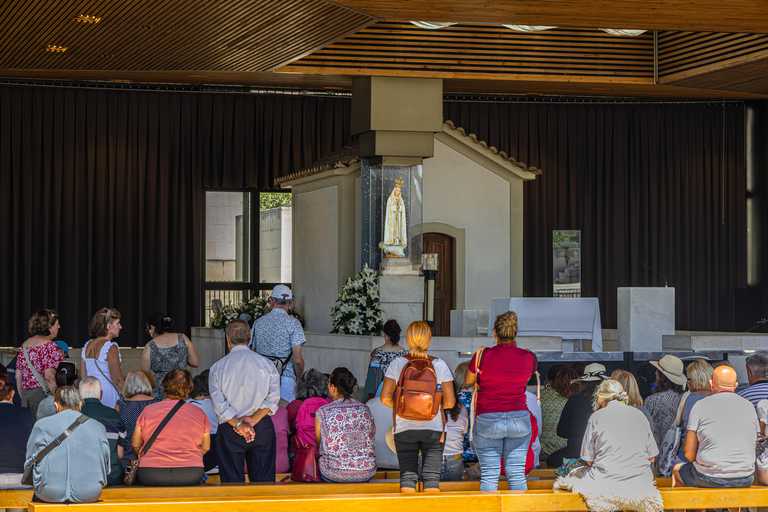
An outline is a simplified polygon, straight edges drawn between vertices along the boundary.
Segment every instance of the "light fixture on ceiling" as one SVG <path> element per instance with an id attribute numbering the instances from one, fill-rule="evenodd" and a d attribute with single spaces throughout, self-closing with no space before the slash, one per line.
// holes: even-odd
<path id="1" fill-rule="evenodd" d="M 633 37 L 638 36 L 646 32 L 646 30 L 617 29 L 607 29 L 601 28 L 601 30 L 611 35 L 618 36 L 628 36 Z"/>
<path id="2" fill-rule="evenodd" d="M 457 24 L 452 22 L 435 22 L 413 21 L 409 22 L 420 28 L 434 30 L 451 26 Z"/>
<path id="3" fill-rule="evenodd" d="M 519 25 L 501 25 L 504 27 L 515 31 L 524 32 L 535 32 L 549 30 L 559 28 L 556 26 L 541 26 Z"/>
<path id="4" fill-rule="evenodd" d="M 80 14 L 80 15 L 73 18 L 72 21 L 80 23 L 95 24 L 101 21 L 100 17 L 89 15 L 84 15 Z"/>
<path id="5" fill-rule="evenodd" d="M 67 49 L 67 47 L 60 46 L 54 45 L 50 45 L 46 46 L 45 51 L 59 53 L 65 52 Z"/>

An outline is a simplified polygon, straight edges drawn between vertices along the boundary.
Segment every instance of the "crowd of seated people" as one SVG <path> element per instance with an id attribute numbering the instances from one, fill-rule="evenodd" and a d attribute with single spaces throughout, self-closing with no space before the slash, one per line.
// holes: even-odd
<path id="1" fill-rule="evenodd" d="M 714 367 L 702 359 L 687 365 L 671 354 L 642 368 L 636 375 L 620 368 L 609 375 L 602 364 L 550 366 L 539 399 L 529 386 L 539 367 L 535 354 L 516 345 L 517 317 L 512 311 L 499 316 L 494 323 L 495 343 L 452 370 L 443 360 L 430 356 L 431 330 L 425 322 L 414 322 L 406 329 L 405 350 L 398 350 L 400 328 L 395 321 L 387 321 L 387 361 L 377 359 L 366 377 L 375 383 L 364 388 L 348 368 L 309 369 L 297 377 L 294 402 L 280 399 L 280 377 L 273 362 L 251 350 L 249 324 L 235 319 L 225 328 L 229 354 L 195 378 L 185 369 L 131 371 L 125 378 L 109 343 L 119 332 L 119 313 L 105 308 L 94 316 L 92 348 L 79 368 L 50 344 L 58 329 L 58 315 L 43 309 L 30 318 L 30 338 L 22 349 L 30 364 L 19 364 L 16 378 L 23 400 L 16 406 L 13 381 L 0 366 L 0 436 L 9 441 L 0 445 L 0 489 L 25 488 L 20 478 L 26 466 L 34 465 L 32 487 L 41 501 L 84 502 L 98 500 L 101 487 L 121 484 L 132 461 L 139 458 L 137 483 L 152 486 L 194 486 L 220 470 L 221 482 L 236 482 L 247 473 L 252 481 L 274 481 L 274 474 L 290 472 L 298 447 L 312 445 L 317 449 L 319 474 L 326 482 L 353 483 L 370 481 L 378 469 L 399 469 L 401 493 L 416 492 L 420 480 L 425 493 L 440 491 L 440 482 L 478 476 L 482 490 L 497 490 L 500 477 L 505 475 L 511 490 L 525 490 L 527 472 L 545 461 L 548 467 L 580 465 L 586 468 L 572 474 L 565 488 L 588 493 L 605 484 L 647 489 L 661 454 L 663 437 L 672 426 L 682 427 L 683 437 L 674 454 L 673 480 L 677 486 L 734 487 L 751 485 L 755 474 L 754 448 L 768 419 L 768 401 L 754 403 L 736 393 L 736 372 L 727 364 Z M 435 414 L 424 418 L 408 417 L 397 407 L 405 376 L 421 360 L 435 374 Z M 755 397 L 766 379 L 759 378 L 766 359 L 763 355 L 749 359 L 751 392 Z M 39 455 L 66 430 L 65 449 Z M 165 332 L 173 333 L 165 317 L 159 318 Z M 174 333 L 179 351 L 187 341 Z"/>

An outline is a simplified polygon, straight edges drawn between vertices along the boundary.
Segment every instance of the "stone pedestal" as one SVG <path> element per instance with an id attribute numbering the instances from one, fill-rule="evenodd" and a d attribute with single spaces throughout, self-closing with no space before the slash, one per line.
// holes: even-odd
<path id="1" fill-rule="evenodd" d="M 224 329 L 215 329 L 208 327 L 192 327 L 191 332 L 191 341 L 199 355 L 200 359 L 200 364 L 198 368 L 188 368 L 194 376 L 211 367 L 215 362 L 224 357 L 226 348 L 226 342 L 224 333 Z"/>
<path id="2" fill-rule="evenodd" d="M 451 310 L 451 337 L 472 337 L 485 335 L 487 334 L 489 311 L 475 310 Z"/>
<path id="3" fill-rule="evenodd" d="M 622 351 L 645 352 L 662 352 L 662 335 L 675 335 L 675 288 L 661 287 L 619 287 L 617 294 L 618 316 L 618 349 Z"/>
<path id="4" fill-rule="evenodd" d="M 423 320 L 424 316 L 423 310 L 424 306 L 424 278 L 419 276 L 399 275 L 380 275 L 379 283 L 380 306 L 383 312 L 381 317 L 385 322 L 390 319 L 396 319 L 404 333 L 411 322 Z"/>

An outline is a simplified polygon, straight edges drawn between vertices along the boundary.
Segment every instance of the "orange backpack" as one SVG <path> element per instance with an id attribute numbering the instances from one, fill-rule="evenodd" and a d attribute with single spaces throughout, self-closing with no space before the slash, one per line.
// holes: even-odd
<path id="1" fill-rule="evenodd" d="M 401 371 L 397 384 L 395 394 L 395 406 L 393 410 L 393 425 L 395 424 L 394 417 L 398 416 L 405 419 L 420 421 L 428 421 L 434 418 L 439 412 L 442 401 L 442 385 L 438 380 L 435 369 L 432 363 L 433 358 L 425 359 L 418 359 L 411 356 L 404 356 L 408 361 Z"/>

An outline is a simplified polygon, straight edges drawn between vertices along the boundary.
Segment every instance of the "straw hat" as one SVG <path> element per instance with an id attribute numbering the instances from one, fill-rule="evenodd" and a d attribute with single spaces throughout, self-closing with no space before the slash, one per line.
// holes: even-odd
<path id="1" fill-rule="evenodd" d="M 596 363 L 591 363 L 585 367 L 584 374 L 580 378 L 571 380 L 571 383 L 582 381 L 586 382 L 591 381 L 600 381 L 608 379 L 610 377 L 606 373 L 606 369 L 602 364 Z"/>
<path id="2" fill-rule="evenodd" d="M 648 361 L 668 378 L 672 383 L 679 385 L 684 385 L 687 381 L 687 377 L 683 374 L 684 367 L 683 362 L 678 358 L 672 355 L 666 355 L 658 361 Z"/>
<path id="3" fill-rule="evenodd" d="M 395 442 L 394 438 L 393 427 L 389 427 L 389 428 L 386 433 L 386 442 L 389 448 L 395 453 L 397 453 Z"/>

